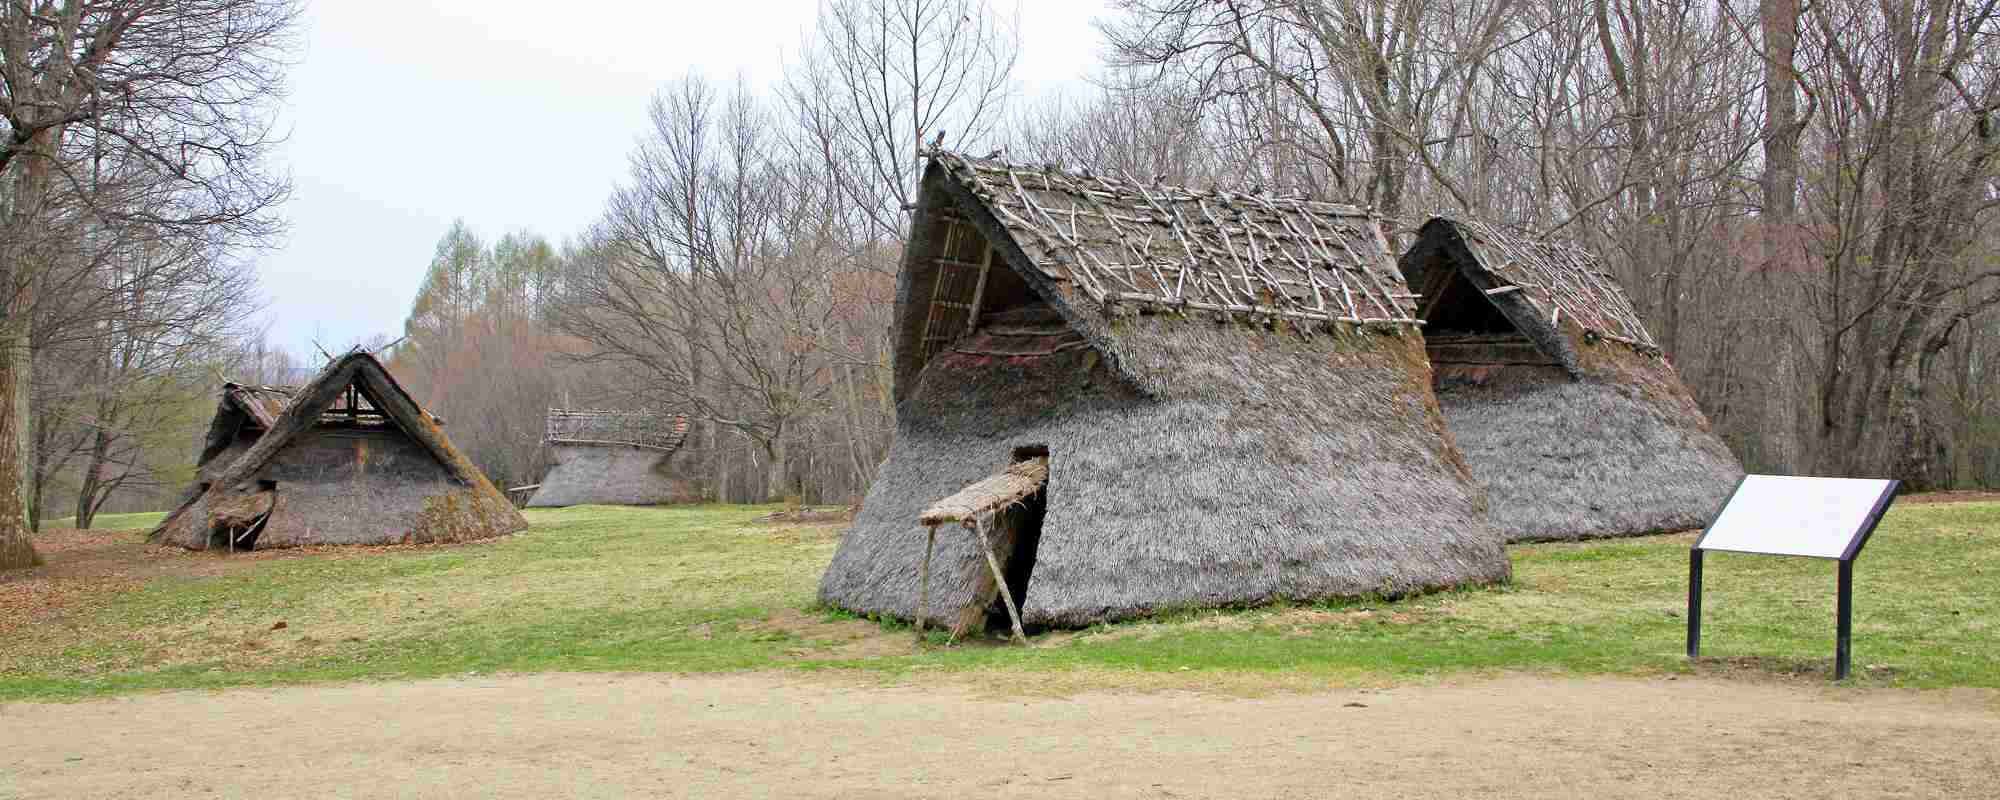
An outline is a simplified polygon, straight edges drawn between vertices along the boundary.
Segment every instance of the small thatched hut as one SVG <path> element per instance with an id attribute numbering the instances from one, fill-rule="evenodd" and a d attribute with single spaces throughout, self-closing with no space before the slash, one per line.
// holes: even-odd
<path id="1" fill-rule="evenodd" d="M 1437 217 L 1426 224 L 1399 263 L 1410 286 L 1418 290 L 1437 395 L 1454 437 L 1479 480 L 1488 488 L 1492 522 L 1511 542 L 1632 535 L 1701 527 L 1743 472 L 1651 338 L 1625 294 L 1592 254 L 1572 246 L 1533 241 L 1478 223 Z"/>
<path id="2" fill-rule="evenodd" d="M 1031 625 L 1081 625 L 1168 609 L 1426 590 L 1505 579 L 1510 563 L 1484 517 L 1484 498 L 1450 441 L 1432 395 L 1413 308 L 1375 219 L 1351 206 L 1188 189 L 940 153 L 931 156 L 920 189 L 895 307 L 894 391 L 899 429 L 889 456 L 822 580 L 821 600 L 857 612 L 913 619 L 927 535 L 919 517 L 930 505 L 1018 462 L 1047 458 L 1046 487 L 996 511 L 994 549 Z M 932 565 L 929 620 L 962 632 L 982 623 L 999 592 L 975 538 L 940 529 Z"/>
<path id="3" fill-rule="evenodd" d="M 698 502 L 703 499 L 702 485 L 691 476 L 690 456 L 682 451 L 690 423 L 685 415 L 632 412 L 549 409 L 546 441 L 556 462 L 526 505 L 533 507 L 557 507 L 586 504 L 649 505 Z"/>
<path id="4" fill-rule="evenodd" d="M 357 351 L 338 358 L 310 382 L 297 388 L 227 386 L 201 457 L 200 475 L 185 500 L 149 536 L 151 541 L 196 549 L 244 549 L 326 544 L 374 544 L 471 540 L 504 534 L 526 527 L 526 521 L 476 467 L 453 449 L 436 419 L 424 412 L 372 355 Z"/>

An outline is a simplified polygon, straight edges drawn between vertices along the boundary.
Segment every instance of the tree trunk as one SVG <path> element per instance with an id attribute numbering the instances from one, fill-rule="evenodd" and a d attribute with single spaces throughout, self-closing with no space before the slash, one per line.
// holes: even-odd
<path id="1" fill-rule="evenodd" d="M 1920 352 L 1907 355 L 1892 370 L 1893 378 L 1887 392 L 1889 412 L 1884 422 L 1887 429 L 1885 439 L 1887 477 L 1902 480 L 1906 491 L 1916 492 L 1933 491 L 1945 488 L 1945 466 L 1949 456 L 1935 426 L 1926 413 L 1925 392 L 1935 353 L 1925 347 Z"/>
<path id="2" fill-rule="evenodd" d="M 10 310 L 6 317 L 23 329 L 11 332 L 0 344 L 6 352 L 0 354 L 0 569 L 34 567 L 42 563 L 31 542 L 24 509 L 25 474 L 29 465 L 28 384 L 29 347 L 27 332 L 20 316 Z"/>
<path id="3" fill-rule="evenodd" d="M 765 502 L 775 502 L 786 500 L 788 496 L 788 461 L 787 444 L 782 426 L 765 442 L 767 477 L 765 491 Z"/>
<path id="4" fill-rule="evenodd" d="M 95 431 L 88 461 L 85 468 L 77 496 L 74 528 L 85 530 L 90 529 L 98 503 L 98 494 L 102 484 L 103 468 L 112 438 L 106 429 L 98 427 Z"/>

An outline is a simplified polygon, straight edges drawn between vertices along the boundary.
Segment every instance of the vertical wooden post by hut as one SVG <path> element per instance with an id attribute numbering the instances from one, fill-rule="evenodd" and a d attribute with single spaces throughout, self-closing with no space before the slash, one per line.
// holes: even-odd
<path id="1" fill-rule="evenodd" d="M 937 526 L 954 521 L 961 525 L 973 536 L 991 574 L 995 590 L 1008 613 L 1013 641 L 1027 644 L 1018 604 L 1007 584 L 1006 574 L 995 551 L 989 531 L 996 516 L 1011 506 L 1021 503 L 1042 490 L 1048 479 L 1049 469 L 1047 456 L 1037 457 L 1014 463 L 1000 472 L 976 482 L 930 506 L 918 518 L 928 533 L 925 554 L 919 565 L 919 598 L 916 623 L 917 637 L 921 640 L 930 611 L 930 567 L 936 544 Z M 988 601 L 984 592 L 973 592 L 971 603 L 982 608 Z"/>

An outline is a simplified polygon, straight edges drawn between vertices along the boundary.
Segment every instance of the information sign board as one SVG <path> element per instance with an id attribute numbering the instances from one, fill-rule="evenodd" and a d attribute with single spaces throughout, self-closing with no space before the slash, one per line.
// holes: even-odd
<path id="1" fill-rule="evenodd" d="M 1846 679 L 1851 669 L 1852 565 L 1896 495 L 1901 483 L 1893 480 L 1747 475 L 1738 484 L 1690 552 L 1687 649 L 1689 659 L 1699 656 L 1703 553 L 1710 550 L 1837 560 L 1835 679 Z"/>

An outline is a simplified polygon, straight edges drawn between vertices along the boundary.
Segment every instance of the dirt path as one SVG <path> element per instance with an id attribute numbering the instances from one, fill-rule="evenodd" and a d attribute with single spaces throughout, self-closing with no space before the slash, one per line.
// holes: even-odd
<path id="1" fill-rule="evenodd" d="M 1560 679 L 1517 677 L 1458 685 L 1236 698 L 1190 693 L 1091 693 L 1068 697 L 1000 697 L 959 687 L 859 687 L 811 676 L 546 675 L 262 690 L 152 694 L 75 704 L 0 706 L 0 797 L 620 797 L 624 796 L 781 797 L 1322 797 L 1351 796 L 1664 797 L 1991 796 L 2000 767 L 2000 698 L 1990 692 L 1868 692 L 1705 680 Z"/>

